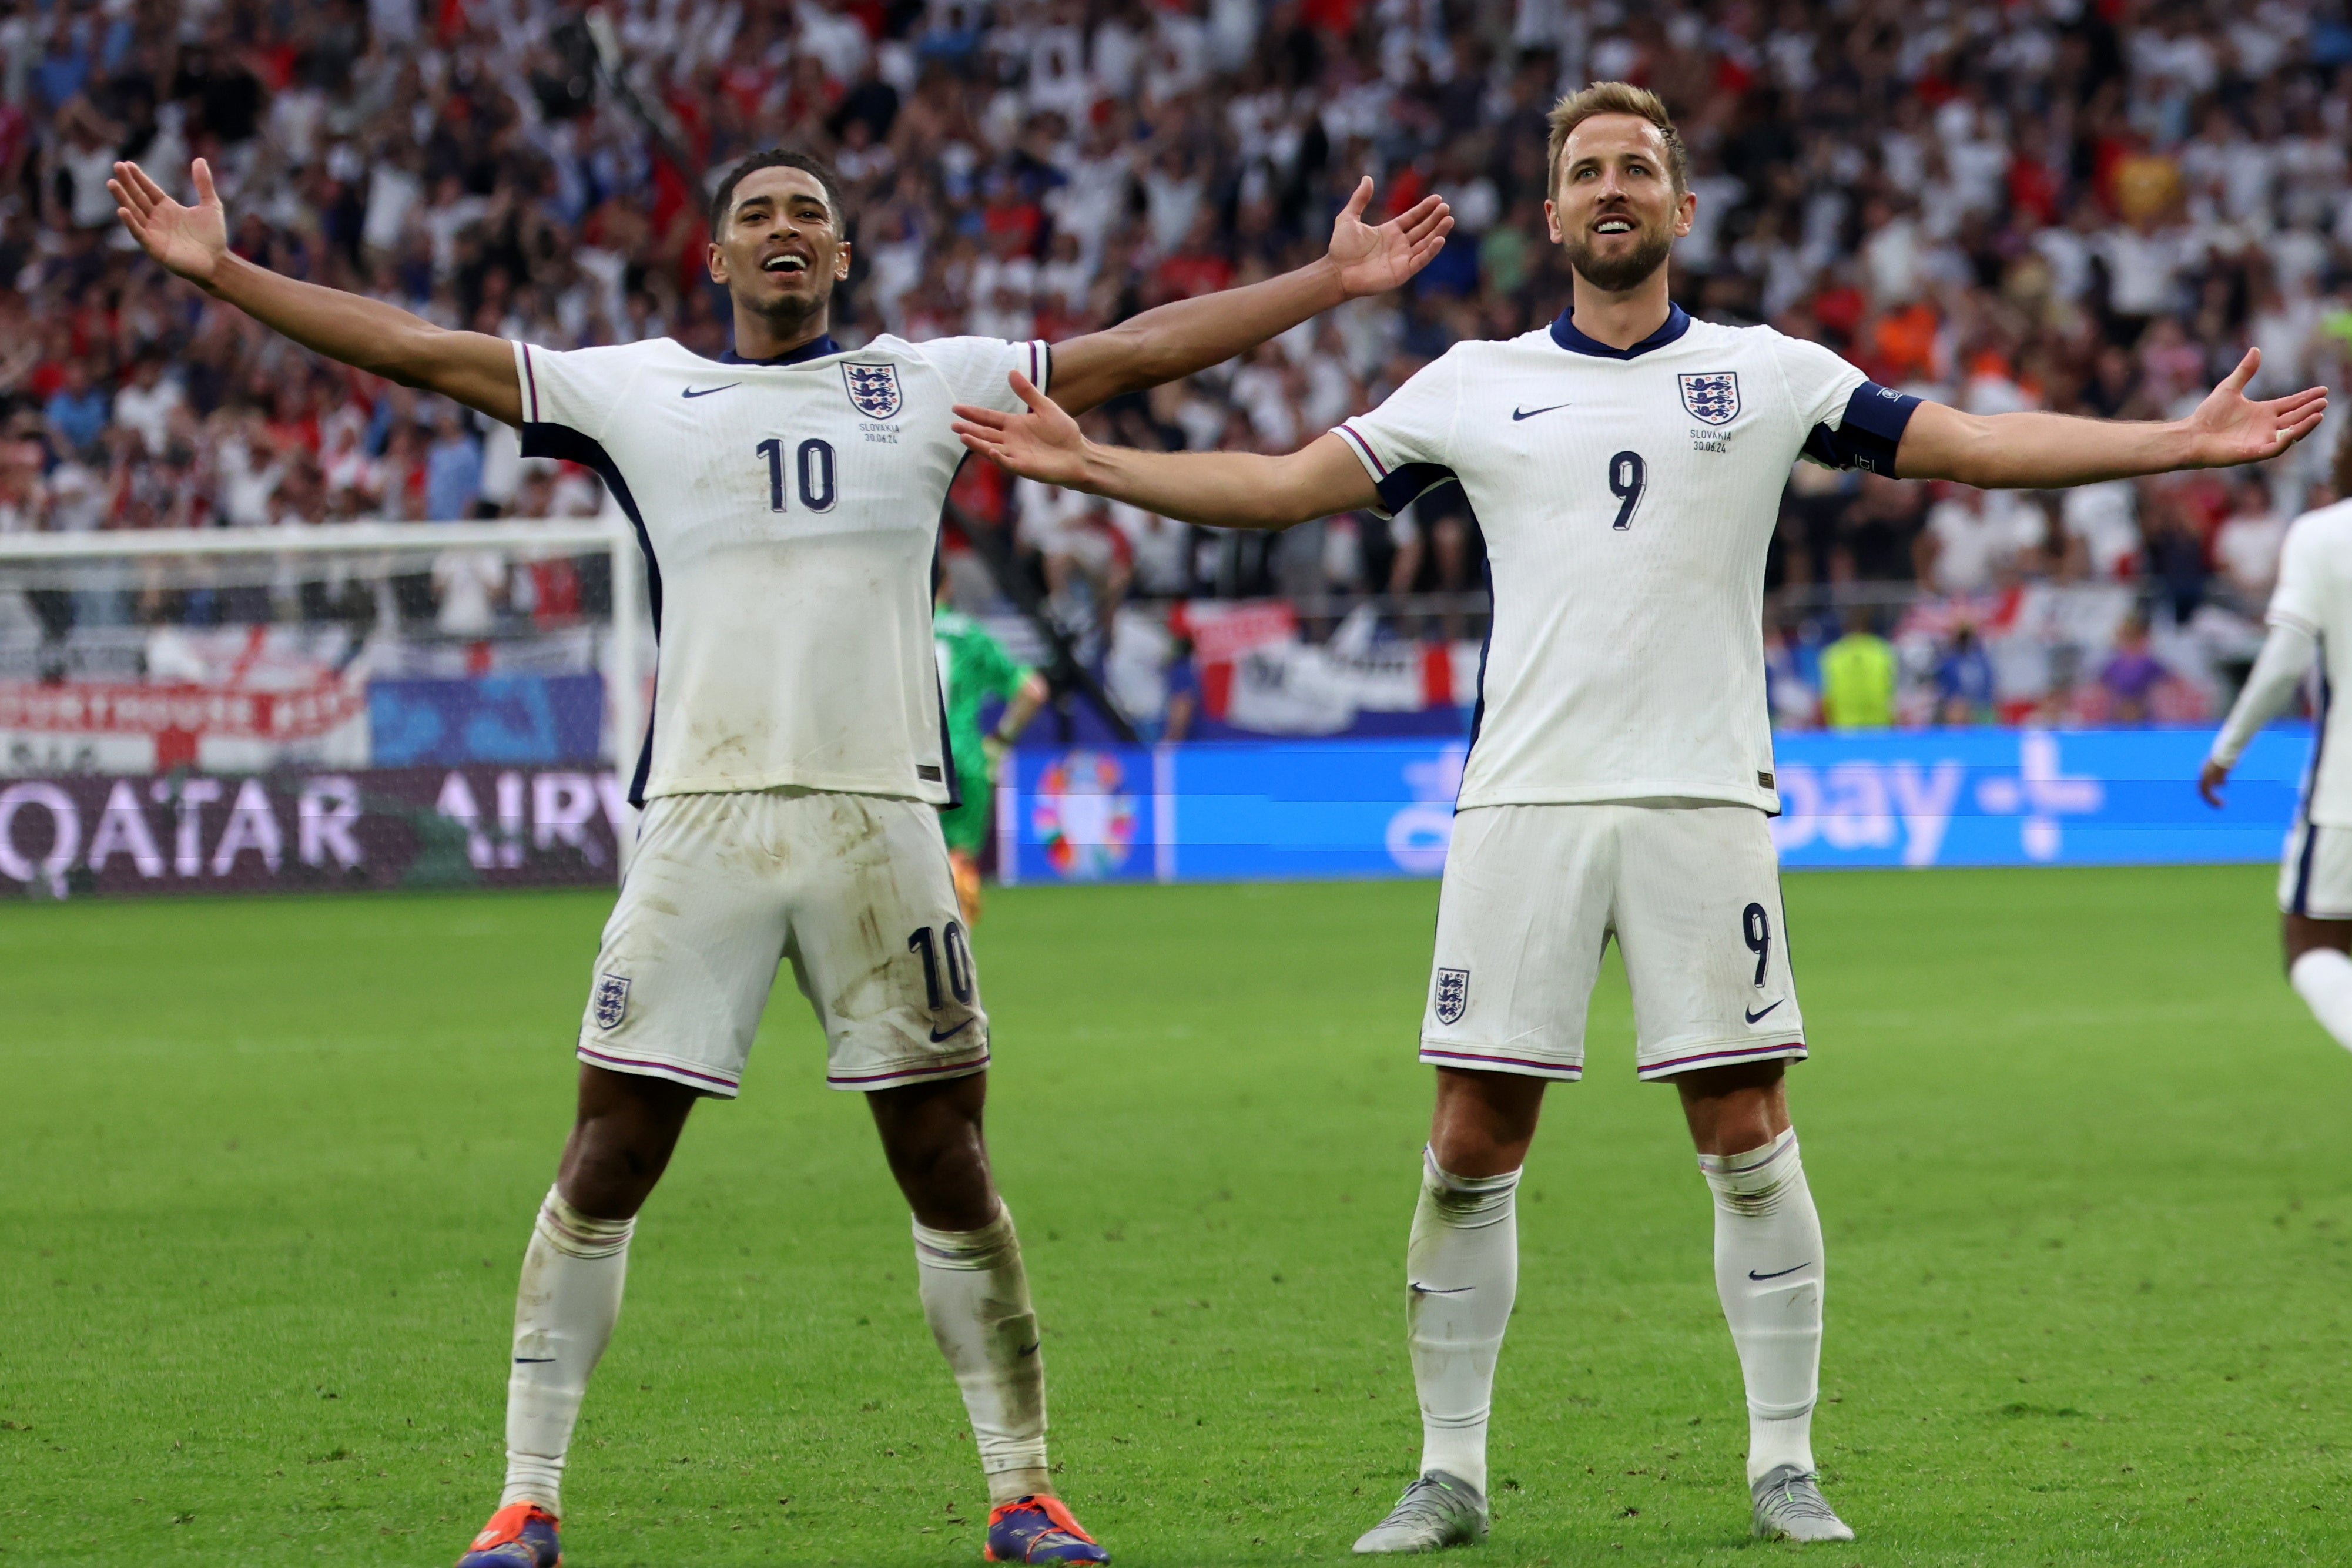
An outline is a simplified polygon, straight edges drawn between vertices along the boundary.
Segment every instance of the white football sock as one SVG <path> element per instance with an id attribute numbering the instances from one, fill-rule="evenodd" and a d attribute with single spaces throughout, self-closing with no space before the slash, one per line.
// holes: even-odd
<path id="1" fill-rule="evenodd" d="M 1716 1270 L 1720 1299 L 1742 1365 L 1750 1419 L 1748 1474 L 1751 1482 L 1782 1463 L 1814 1471 L 1809 1432 L 1817 1394 L 1824 1271 L 1822 1233 L 1792 1128 L 1759 1150 L 1723 1157 L 1699 1155 L 1698 1163 L 1713 1193 L 1716 1213 Z"/>
<path id="2" fill-rule="evenodd" d="M 2339 1044 L 2352 1049 L 2352 956 L 2333 949 L 2317 947 L 2297 957 L 2289 970 L 2291 984 L 2311 1010 L 2317 1021 Z"/>
<path id="3" fill-rule="evenodd" d="M 1485 1492 L 1487 1483 L 1486 1440 L 1495 1369 L 1515 1296 L 1517 1271 L 1515 1194 L 1520 1173 L 1471 1179 L 1444 1171 L 1425 1148 L 1422 1188 L 1408 1244 L 1409 1344 L 1424 1431 L 1421 1471 L 1444 1470 Z"/>
<path id="4" fill-rule="evenodd" d="M 1010 1209 L 1001 1206 L 994 1221 L 978 1231 L 944 1233 L 913 1223 L 920 1297 L 927 1320 L 961 1391 L 993 1505 L 1054 1489 L 1046 1467 L 1046 1415 L 1040 1339 Z"/>
<path id="5" fill-rule="evenodd" d="M 620 1307 L 634 1220 L 603 1220 L 579 1213 L 551 1187 L 540 1210 L 523 1264 L 518 1298 L 507 1418 L 508 1472 L 500 1506 L 528 1500 L 560 1514 L 560 1485 L 565 1454 L 587 1383 L 611 1336 Z"/>

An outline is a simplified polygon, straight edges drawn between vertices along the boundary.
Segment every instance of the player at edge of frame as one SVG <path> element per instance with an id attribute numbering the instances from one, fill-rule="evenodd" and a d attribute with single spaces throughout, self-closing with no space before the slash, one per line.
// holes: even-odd
<path id="1" fill-rule="evenodd" d="M 2282 861 L 2277 890 L 2283 956 L 2290 984 L 2331 1038 L 2352 1049 L 2352 726 L 2333 722 L 2334 694 L 2352 680 L 2352 428 L 2337 438 L 2329 477 L 2313 506 L 2291 523 L 2281 552 L 2278 578 L 2266 611 L 2267 635 L 2241 692 L 2215 737 L 2199 777 L 2199 793 L 2210 806 L 2221 808 L 2226 782 L 2254 734 L 2288 709 L 2315 671 L 2313 751 Z"/>
<path id="2" fill-rule="evenodd" d="M 991 1495 L 986 1554 L 996 1562 L 1108 1561 L 1056 1495 L 1049 1467 L 1040 1337 L 1013 1221 L 993 1184 L 981 1127 L 991 1040 L 937 811 L 957 799 L 930 627 L 937 521 L 963 448 L 949 429 L 953 404 L 1023 406 L 1006 389 L 1009 370 L 1074 413 L 1230 359 L 1348 299 L 1397 288 L 1434 257 L 1454 220 L 1435 195 L 1376 226 L 1364 219 L 1373 184 L 1365 178 L 1336 217 L 1327 256 L 1280 278 L 1166 305 L 1058 346 L 964 337 L 917 344 L 887 336 L 845 352 L 829 335 L 831 300 L 853 254 L 837 180 L 814 155 L 772 149 L 738 163 L 713 194 L 707 270 L 731 298 L 733 347 L 715 362 L 667 340 L 561 353 L 436 326 L 390 304 L 279 276 L 233 253 L 209 165 L 193 164 L 194 206 L 181 205 L 135 163 L 117 163 L 109 187 L 129 232 L 165 268 L 312 351 L 521 427 L 524 455 L 572 458 L 598 470 L 644 547 L 657 647 L 656 700 L 630 794 L 644 809 L 635 852 L 604 934 L 579 1034 L 578 1115 L 523 1258 L 509 1380 L 506 1484 L 499 1507 L 459 1560 L 464 1568 L 551 1568 L 560 1556 L 561 1479 L 579 1406 L 617 1317 L 633 1227 L 698 1099 L 733 1097 L 779 963 L 788 961 L 825 1029 L 829 1085 L 863 1093 L 911 1212 L 921 1305 L 962 1394 Z"/>
<path id="3" fill-rule="evenodd" d="M 1408 1340 L 1424 1431 L 1421 1465 L 1394 1509 L 1355 1543 L 1362 1554 L 1424 1551 L 1478 1541 L 1487 1532 L 1486 1440 L 1494 1372 L 1517 1287 L 1515 1191 L 1548 1083 L 1581 1076 L 1585 1006 L 1607 941 L 1617 940 L 1633 989 L 1640 1076 L 1675 1083 L 1714 1206 L 1717 1289 L 1747 1385 L 1748 1513 L 1756 1535 L 1803 1542 L 1853 1539 L 1822 1492 L 1811 1447 L 1825 1277 L 1821 1229 L 1787 1110 L 1784 1066 L 1806 1055 L 1767 818 L 1777 807 L 1758 606 L 1781 493 L 1794 460 L 1989 487 L 2048 487 L 2274 458 L 2319 425 L 2324 389 L 2257 403 L 2243 395 L 2260 358 L 2252 351 L 2189 418 L 2136 425 L 2025 412 L 1977 416 L 1876 385 L 1830 350 L 1772 331 L 1694 321 L 1670 300 L 1667 260 L 1696 213 L 1679 134 L 1655 95 L 1625 83 L 1600 83 L 1561 99 L 1549 114 L 1548 223 L 1572 272 L 1572 298 L 1554 322 L 1508 342 L 1463 342 L 1413 375 L 1384 403 L 1286 456 L 1148 453 L 1093 444 L 1066 415 L 1015 378 L 1022 411 L 960 406 L 956 433 L 1007 469 L 1207 526 L 1276 529 L 1354 508 L 1391 513 L 1438 484 L 1462 484 L 1488 542 L 1493 604 L 1490 637 L 1443 886 L 1420 1058 L 1436 1068 L 1436 1099 L 1407 1257 Z"/>

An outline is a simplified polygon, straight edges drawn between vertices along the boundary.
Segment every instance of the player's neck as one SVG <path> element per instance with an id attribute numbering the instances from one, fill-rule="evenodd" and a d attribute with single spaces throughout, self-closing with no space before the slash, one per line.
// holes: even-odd
<path id="1" fill-rule="evenodd" d="M 772 320 L 739 308 L 734 313 L 733 353 L 741 359 L 761 362 L 786 355 L 828 335 L 830 310 L 822 306 L 807 315 L 788 321 Z"/>
<path id="2" fill-rule="evenodd" d="M 1649 277 L 1630 289 L 1620 291 L 1603 289 L 1579 274 L 1572 274 L 1571 320 L 1576 329 L 1586 336 L 1612 349 L 1624 350 L 1643 342 L 1666 323 L 1672 309 L 1666 268 L 1662 265 Z"/>

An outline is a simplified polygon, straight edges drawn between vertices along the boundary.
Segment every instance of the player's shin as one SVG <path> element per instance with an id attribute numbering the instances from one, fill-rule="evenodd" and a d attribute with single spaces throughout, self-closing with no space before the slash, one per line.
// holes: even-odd
<path id="1" fill-rule="evenodd" d="M 565 1454 L 590 1376 L 610 1340 L 621 1302 L 634 1220 L 605 1220 L 581 1214 L 551 1188 L 541 1208 L 524 1261 L 518 1298 L 507 1415 L 508 1473 L 500 1506 L 530 1500 L 560 1514 L 560 1484 Z"/>
<path id="2" fill-rule="evenodd" d="M 1516 1291 L 1517 1266 L 1515 1194 L 1520 1173 L 1481 1178 L 1461 1177 L 1440 1168 L 1433 1152 L 1424 1150 L 1423 1178 L 1408 1247 L 1409 1342 L 1424 1434 L 1421 1472 L 1444 1471 L 1486 1491 L 1486 1438 L 1495 1370 Z"/>
<path id="3" fill-rule="evenodd" d="M 927 1319 L 961 1392 L 993 1504 L 1054 1490 L 1046 1468 L 1045 1386 L 1040 1342 L 1016 1233 L 1009 1209 L 1001 1205 L 994 1221 L 975 1232 L 945 1232 L 913 1224 L 920 1297 Z"/>
<path id="4" fill-rule="evenodd" d="M 1742 1365 L 1751 1424 L 1748 1472 L 1751 1482 L 1780 1465 L 1794 1465 L 1810 1475 L 1815 1468 L 1810 1443 L 1811 1421 L 1817 1395 L 1824 1272 L 1822 1232 L 1791 1129 L 1759 1149 L 1727 1156 L 1699 1155 L 1699 1163 L 1715 1197 L 1716 1269 L 1720 1299 Z"/>

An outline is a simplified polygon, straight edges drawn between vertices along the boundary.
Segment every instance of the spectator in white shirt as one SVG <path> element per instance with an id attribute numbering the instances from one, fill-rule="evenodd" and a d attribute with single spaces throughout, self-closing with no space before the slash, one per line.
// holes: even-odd
<path id="1" fill-rule="evenodd" d="M 139 358 L 129 384 L 117 392 L 111 411 L 114 424 L 138 431 L 150 458 L 161 457 L 166 449 L 173 411 L 185 405 L 185 395 L 177 381 L 164 374 L 165 366 L 161 355 L 148 354 Z"/>
<path id="2" fill-rule="evenodd" d="M 1990 492 L 1954 483 L 1931 507 L 1914 549 L 1918 579 L 1941 595 L 1960 595 L 1986 593 L 2014 570 L 2022 552 L 2040 545 L 2042 516 L 2008 491 Z"/>
<path id="3" fill-rule="evenodd" d="M 2215 535 L 2214 554 L 2225 581 L 2241 610 L 2252 616 L 2262 616 L 2275 583 L 2287 524 L 2274 510 L 2269 485 L 2259 472 L 2240 469 L 2232 486 L 2232 510 Z"/>

